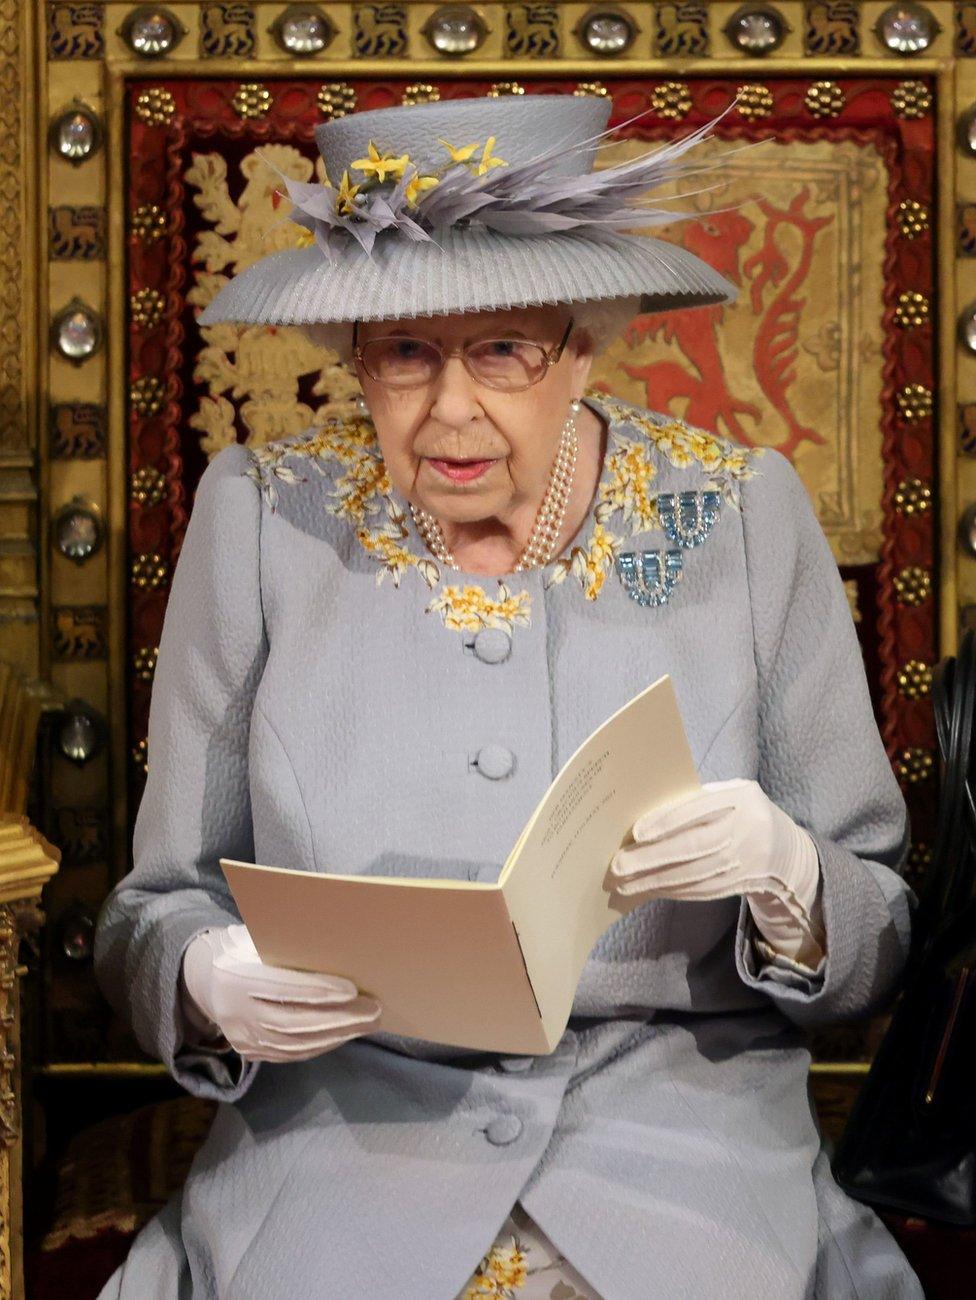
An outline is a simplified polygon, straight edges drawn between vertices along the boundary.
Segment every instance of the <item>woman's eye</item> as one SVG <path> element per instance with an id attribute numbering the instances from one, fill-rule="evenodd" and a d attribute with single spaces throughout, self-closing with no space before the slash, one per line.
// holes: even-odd
<path id="1" fill-rule="evenodd" d="M 487 352 L 490 356 L 502 358 L 514 355 L 516 344 L 513 340 L 494 340 L 487 345 Z"/>
<path id="2" fill-rule="evenodd" d="M 419 349 L 416 342 L 408 339 L 396 341 L 393 346 L 394 353 L 398 358 L 407 359 L 413 359 L 417 354 Z"/>

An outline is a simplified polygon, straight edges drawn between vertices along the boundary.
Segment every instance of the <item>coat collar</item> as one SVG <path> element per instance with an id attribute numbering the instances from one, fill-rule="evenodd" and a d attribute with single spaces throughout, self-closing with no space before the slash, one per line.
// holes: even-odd
<path id="1" fill-rule="evenodd" d="M 407 503 L 394 487 L 382 458 L 375 428 L 368 416 L 337 416 L 324 425 L 252 450 L 248 474 L 256 480 L 273 511 L 280 491 L 307 480 L 303 465 L 327 477 L 327 509 L 352 530 L 360 547 L 377 565 L 377 583 L 388 576 L 396 587 L 412 570 L 435 595 L 426 609 L 440 614 L 446 626 L 463 631 L 489 626 L 513 627 L 530 621 L 531 596 L 528 590 L 513 590 L 527 575 L 513 573 L 497 579 L 446 569 L 430 554 L 415 527 Z M 740 481 L 756 474 L 750 462 L 760 452 L 612 396 L 593 391 L 582 399 L 607 423 L 607 445 L 597 489 L 586 518 L 568 548 L 541 571 L 546 589 L 572 576 L 579 580 L 585 600 L 598 599 L 625 538 L 663 527 L 659 504 L 661 479 L 670 466 L 689 489 L 718 492 L 727 503 L 738 509 Z"/>

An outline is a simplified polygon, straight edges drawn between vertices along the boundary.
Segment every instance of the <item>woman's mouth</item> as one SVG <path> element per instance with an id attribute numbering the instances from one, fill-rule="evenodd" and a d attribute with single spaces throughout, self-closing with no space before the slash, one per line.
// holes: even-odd
<path id="1" fill-rule="evenodd" d="M 431 465 L 444 476 L 454 482 L 465 482 L 473 480 L 481 476 L 496 462 L 492 459 L 487 460 L 428 458 Z"/>

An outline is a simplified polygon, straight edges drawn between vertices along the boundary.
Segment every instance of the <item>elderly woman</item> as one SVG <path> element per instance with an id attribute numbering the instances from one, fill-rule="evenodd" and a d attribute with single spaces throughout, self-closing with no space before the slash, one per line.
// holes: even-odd
<path id="1" fill-rule="evenodd" d="M 911 894 L 898 874 L 908 842 L 906 809 L 879 738 L 845 591 L 803 485 L 789 462 L 586 388 L 594 355 L 635 312 L 726 300 L 732 286 L 681 249 L 630 231 L 667 215 L 632 200 L 683 169 L 684 143 L 597 173 L 590 170 L 609 107 L 593 97 L 532 96 L 428 104 L 355 115 L 317 128 L 327 181 L 287 187 L 308 245 L 270 256 L 233 279 L 202 319 L 301 324 L 353 360 L 363 391 L 362 411 L 255 450 L 235 445 L 216 455 L 201 479 L 167 610 L 152 701 L 148 782 L 136 825 L 133 868 L 104 905 L 95 954 L 104 990 L 187 1092 L 222 1103 L 182 1190 L 141 1232 L 103 1296 L 452 1300 L 456 1297 L 919 1298 L 919 1283 L 879 1218 L 838 1190 L 809 1100 L 807 1028 L 876 1012 L 891 994 L 909 944 Z M 237 913 L 217 862 L 223 856 L 313 871 L 492 880 L 553 775 L 592 729 L 662 673 L 671 674 L 703 788 L 623 828 L 609 878 L 631 906 L 592 949 L 563 1039 L 549 1056 L 501 1056 L 385 1033 L 377 1000 L 342 977 L 263 966 Z"/>

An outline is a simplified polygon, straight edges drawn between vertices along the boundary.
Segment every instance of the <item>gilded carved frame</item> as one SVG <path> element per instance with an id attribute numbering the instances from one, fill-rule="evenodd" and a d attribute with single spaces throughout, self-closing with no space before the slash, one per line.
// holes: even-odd
<path id="1" fill-rule="evenodd" d="M 956 147 L 956 119 L 976 101 L 976 5 L 937 0 L 926 6 L 942 27 L 928 51 L 908 59 L 886 52 L 872 29 L 885 4 L 776 4 L 789 29 L 781 46 L 762 59 L 738 55 L 723 32 L 738 3 L 609 5 L 630 15 L 639 33 L 630 50 L 610 60 L 587 53 L 574 32 L 593 4 L 524 5 L 495 0 L 476 6 L 490 32 L 471 57 L 447 60 L 433 53 L 421 30 L 438 5 L 330 3 L 326 8 L 337 32 L 322 55 L 296 59 L 277 46 L 268 28 L 286 4 L 169 3 L 185 32 L 171 54 L 153 61 L 134 57 L 120 31 L 134 4 L 0 2 L 6 142 L 0 146 L 0 254 L 7 316 L 21 328 L 0 330 L 0 372 L 4 376 L 0 462 L 4 583 L 0 584 L 0 654 L 51 680 L 62 695 L 83 699 L 111 719 L 110 744 L 82 769 L 61 762 L 54 773 L 54 803 L 87 812 L 98 826 L 77 863 L 60 873 L 49 910 L 56 916 L 61 904 L 95 909 L 112 879 L 125 870 L 128 851 L 126 680 L 127 519 L 132 486 L 128 479 L 126 332 L 127 316 L 125 178 L 127 161 L 113 143 L 123 140 L 126 86 L 132 80 L 226 76 L 249 84 L 284 75 L 340 82 L 346 77 L 403 78 L 405 60 L 417 83 L 445 76 L 507 82 L 551 77 L 591 82 L 605 75 L 658 78 L 723 75 L 753 84 L 784 77 L 933 78 L 938 139 L 936 209 L 932 224 L 939 256 L 936 301 L 938 482 L 931 485 L 940 508 L 938 573 L 930 575 L 939 599 L 939 656 L 953 652 L 959 629 L 976 612 L 976 562 L 957 543 L 958 520 L 976 493 L 976 439 L 968 439 L 967 406 L 976 412 L 976 359 L 955 344 L 958 314 L 976 298 L 976 258 L 963 251 L 966 205 L 976 201 L 976 161 Z M 77 495 L 98 505 L 106 524 L 106 544 L 79 567 L 56 552 L 50 524 L 56 511 Z M 105 324 L 104 346 L 83 365 L 64 360 L 50 346 L 51 318 L 75 296 L 97 309 Z M 76 167 L 56 157 L 48 144 L 48 124 L 78 96 L 103 123 L 106 143 L 90 161 Z M 71 231 L 55 226 L 52 210 L 82 210 L 95 238 L 72 256 Z M 68 972 L 64 980 L 66 1006 L 86 997 L 85 974 Z M 821 1070 L 864 1069 L 863 1063 L 823 1063 Z M 68 406 L 84 406 L 65 425 L 57 417 Z"/>

